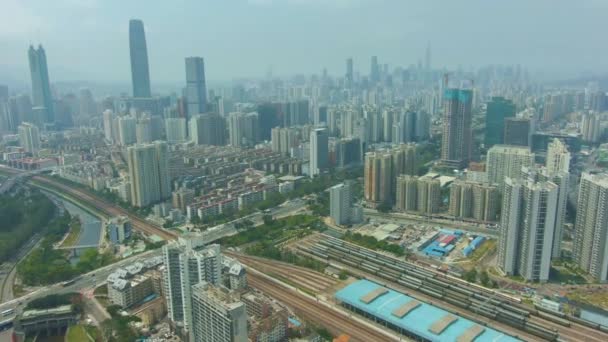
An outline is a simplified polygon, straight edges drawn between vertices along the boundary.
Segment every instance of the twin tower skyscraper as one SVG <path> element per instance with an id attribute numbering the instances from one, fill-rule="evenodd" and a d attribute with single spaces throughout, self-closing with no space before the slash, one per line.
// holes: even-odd
<path id="1" fill-rule="evenodd" d="M 133 97 L 138 98 L 151 98 L 150 76 L 148 58 L 147 46 L 143 21 L 136 19 L 132 19 L 129 23 L 129 32 L 130 54 L 131 69 L 133 93 Z M 207 94 L 204 65 L 204 60 L 200 57 L 187 57 L 185 61 L 186 77 L 187 84 L 185 93 L 187 100 L 187 111 L 190 116 L 201 113 L 205 113 L 207 109 Z"/>

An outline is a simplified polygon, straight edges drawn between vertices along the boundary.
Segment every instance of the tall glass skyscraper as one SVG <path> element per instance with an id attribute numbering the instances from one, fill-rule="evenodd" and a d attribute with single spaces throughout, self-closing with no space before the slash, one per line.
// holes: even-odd
<path id="1" fill-rule="evenodd" d="M 45 51 L 41 45 L 37 49 L 30 45 L 28 53 L 31 76 L 32 87 L 33 107 L 44 107 L 43 117 L 35 119 L 46 123 L 50 123 L 54 122 L 54 106 L 50 88 L 50 84 L 46 56 Z"/>
<path id="2" fill-rule="evenodd" d="M 485 147 L 489 148 L 497 144 L 504 144 L 504 137 L 505 119 L 515 117 L 516 108 L 512 101 L 509 100 L 502 97 L 493 97 L 491 101 L 487 103 L 486 118 L 485 143 Z"/>
<path id="3" fill-rule="evenodd" d="M 205 77 L 204 60 L 200 57 L 187 57 L 185 60 L 187 88 L 186 86 L 187 108 L 189 117 L 206 112 L 207 102 L 207 94 Z"/>
<path id="4" fill-rule="evenodd" d="M 133 97 L 140 98 L 146 98 L 151 97 L 149 70 L 147 48 L 143 23 L 141 20 L 133 19 L 129 23 L 129 32 L 130 54 L 133 92 Z"/>

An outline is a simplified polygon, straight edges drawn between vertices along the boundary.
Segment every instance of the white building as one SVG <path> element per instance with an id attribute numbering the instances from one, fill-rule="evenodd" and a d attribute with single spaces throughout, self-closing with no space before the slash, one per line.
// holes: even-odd
<path id="1" fill-rule="evenodd" d="M 588 272 L 600 282 L 608 282 L 608 173 L 597 174 L 583 173 L 581 177 L 577 207 L 577 214 L 574 232 L 573 254 L 573 258 L 576 264 L 582 269 Z"/>
<path id="2" fill-rule="evenodd" d="M 31 153 L 35 155 L 40 148 L 40 142 L 39 129 L 34 125 L 30 123 L 24 122 L 18 126 L 18 133 L 20 146 L 24 148 L 25 151 Z"/>
<path id="3" fill-rule="evenodd" d="M 194 323 L 191 330 L 190 341 L 195 342 L 215 342 L 219 341 L 232 342 L 248 342 L 247 323 L 247 315 L 245 305 L 237 296 L 220 288 L 213 286 L 206 282 L 202 282 L 192 287 L 192 314 Z"/>
<path id="4" fill-rule="evenodd" d="M 336 225 L 345 225 L 350 223 L 351 215 L 351 210 L 352 196 L 351 192 L 350 185 L 343 183 L 330 187 L 330 215 Z"/>
<path id="5" fill-rule="evenodd" d="M 522 167 L 529 167 L 534 165 L 534 154 L 531 152 L 529 147 L 525 147 L 505 145 L 495 145 L 487 152 L 487 167 L 488 181 L 493 184 L 498 184 L 500 189 L 502 190 L 506 177 L 514 178 L 518 178 L 520 175 Z"/>
<path id="6" fill-rule="evenodd" d="M 571 157 L 566 145 L 559 139 L 555 138 L 548 146 L 546 161 L 546 166 L 549 173 L 562 172 L 569 172 L 570 161 Z"/>
<path id="7" fill-rule="evenodd" d="M 507 275 L 520 275 L 528 281 L 535 281 L 546 282 L 549 278 L 550 265 L 552 254 L 553 239 L 555 232 L 558 203 L 558 186 L 551 182 L 535 182 L 528 180 L 518 180 L 507 178 L 505 182 L 500 227 L 501 234 L 499 243 L 498 264 Z"/>

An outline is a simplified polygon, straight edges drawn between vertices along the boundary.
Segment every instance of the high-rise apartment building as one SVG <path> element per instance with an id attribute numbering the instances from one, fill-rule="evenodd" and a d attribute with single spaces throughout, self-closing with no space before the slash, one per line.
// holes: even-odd
<path id="1" fill-rule="evenodd" d="M 138 98 L 147 98 L 151 97 L 150 77 L 148 59 L 147 46 L 143 22 L 141 20 L 133 19 L 129 23 L 129 34 L 130 56 L 133 94 L 133 97 Z"/>
<path id="2" fill-rule="evenodd" d="M 55 111 L 50 85 L 47 62 L 45 51 L 41 45 L 37 49 L 32 46 L 28 49 L 29 64 L 31 76 L 32 88 L 32 107 L 44 108 L 40 117 L 41 123 L 53 123 L 55 119 L 54 111 Z"/>
<path id="3" fill-rule="evenodd" d="M 546 161 L 546 166 L 547 170 L 550 174 L 558 172 L 569 172 L 569 168 L 571 156 L 566 145 L 560 139 L 554 138 L 552 142 L 548 146 Z"/>
<path id="4" fill-rule="evenodd" d="M 291 148 L 296 147 L 299 142 L 299 137 L 298 130 L 293 128 L 288 128 L 276 127 L 271 129 L 271 147 L 274 152 L 278 152 L 286 155 L 290 155 Z"/>
<path id="5" fill-rule="evenodd" d="M 574 231 L 573 256 L 574 262 L 582 269 L 590 274 L 600 282 L 608 282 L 608 174 L 604 173 L 600 174 L 583 173 L 581 177 L 577 207 L 577 213 Z"/>
<path id="6" fill-rule="evenodd" d="M 370 205 L 375 206 L 383 204 L 391 204 L 392 184 L 392 156 L 390 152 L 386 151 L 379 151 L 377 152 L 369 152 L 365 155 L 364 178 L 364 198 Z"/>
<path id="7" fill-rule="evenodd" d="M 493 184 L 498 184 L 500 189 L 502 189 L 506 176 L 515 179 L 520 176 L 522 167 L 531 167 L 534 163 L 534 155 L 530 150 L 530 148 L 526 147 L 503 145 L 494 145 L 487 153 L 487 164 L 488 181 Z"/>
<path id="8" fill-rule="evenodd" d="M 452 183 L 450 190 L 449 209 L 449 214 L 456 217 L 474 219 L 480 221 L 490 222 L 496 220 L 499 207 L 499 195 L 498 188 L 492 185 L 474 182 L 462 181 L 456 181 Z"/>
<path id="9" fill-rule="evenodd" d="M 351 216 L 352 196 L 351 190 L 351 186 L 347 183 L 342 183 L 329 188 L 330 196 L 330 215 L 336 225 L 344 225 L 349 224 Z"/>
<path id="10" fill-rule="evenodd" d="M 197 145 L 214 145 L 221 146 L 226 144 L 226 138 L 227 132 L 226 123 L 226 119 L 214 113 L 206 113 L 208 114 L 195 115 L 190 119 L 189 124 L 190 139 Z"/>
<path id="11" fill-rule="evenodd" d="M 256 112 L 245 113 L 239 112 L 235 112 L 230 114 L 228 118 L 229 136 L 230 145 L 237 147 L 252 147 L 259 141 L 259 126 L 258 113 Z"/>
<path id="12" fill-rule="evenodd" d="M 133 144 L 137 142 L 136 129 L 137 120 L 131 116 L 123 116 L 118 118 L 118 140 L 121 146 L 127 146 Z"/>
<path id="13" fill-rule="evenodd" d="M 486 114 L 486 119 L 485 138 L 484 143 L 486 148 L 489 148 L 494 145 L 504 143 L 504 137 L 505 119 L 510 118 L 515 116 L 515 111 L 516 109 L 514 103 L 510 100 L 500 97 L 493 97 L 491 101 L 487 103 Z"/>
<path id="14" fill-rule="evenodd" d="M 31 153 L 36 155 L 40 147 L 40 142 L 39 129 L 34 125 L 30 123 L 25 122 L 18 126 L 18 133 L 20 146 L 24 148 L 25 152 Z"/>
<path id="15" fill-rule="evenodd" d="M 441 188 L 439 179 L 435 179 L 427 176 L 423 176 L 418 178 L 417 190 L 417 211 L 424 214 L 431 214 L 438 213 L 440 208 L 441 200 Z"/>
<path id="16" fill-rule="evenodd" d="M 601 118 L 598 112 L 590 112 L 582 114 L 580 130 L 581 130 L 582 140 L 588 142 L 595 143 L 599 141 L 601 129 L 600 120 Z"/>
<path id="17" fill-rule="evenodd" d="M 555 223 L 555 230 L 552 251 L 552 259 L 558 259 L 561 257 L 561 245 L 563 238 L 563 231 L 565 222 L 569 188 L 569 181 L 570 175 L 567 170 L 559 170 L 549 171 L 548 167 L 522 167 L 521 174 L 521 179 L 537 182 L 545 182 L 549 181 L 555 184 L 558 188 L 558 196 Z"/>
<path id="18" fill-rule="evenodd" d="M 185 59 L 186 77 L 187 84 L 186 87 L 187 112 L 190 117 L 197 114 L 204 113 L 207 111 L 207 94 L 204 63 L 204 59 L 200 57 L 188 57 Z"/>
<path id="19" fill-rule="evenodd" d="M 168 166 L 168 148 L 165 142 L 158 141 L 150 144 L 139 144 L 129 147 L 127 151 L 129 173 L 131 186 L 131 202 L 133 206 L 142 207 L 161 201 L 170 197 L 171 193 Z"/>
<path id="20" fill-rule="evenodd" d="M 117 139 L 116 134 L 117 136 L 117 132 L 115 132 L 115 125 L 114 120 L 115 122 L 116 117 L 113 111 L 111 110 L 105 110 L 103 113 L 103 121 L 104 137 L 106 141 L 110 142 L 114 142 L 115 139 Z"/>
<path id="21" fill-rule="evenodd" d="M 464 89 L 452 89 L 445 89 L 444 102 L 442 146 L 441 157 L 441 163 L 447 167 L 460 169 L 466 167 L 471 158 L 472 146 L 472 132 L 471 128 L 473 91 Z"/>
<path id="22" fill-rule="evenodd" d="M 136 125 L 136 143 L 141 144 L 149 143 L 153 141 L 153 126 L 152 121 L 149 115 L 145 114 L 137 120 Z"/>
<path id="23" fill-rule="evenodd" d="M 329 166 L 329 137 L 327 128 L 315 128 L 310 133 L 310 157 L 309 161 L 310 169 L 309 173 L 311 177 L 318 175 L 327 170 Z"/>
<path id="24" fill-rule="evenodd" d="M 189 242 L 184 245 L 177 242 L 173 242 L 163 246 L 163 256 L 165 268 L 164 273 L 164 291 L 168 310 L 169 318 L 175 322 L 182 322 L 189 330 L 193 323 L 192 292 L 192 286 L 201 282 L 205 282 L 217 286 L 222 285 L 222 258 L 219 245 L 215 244 L 209 245 L 200 250 L 195 250 Z"/>
<path id="25" fill-rule="evenodd" d="M 192 310 L 193 322 L 190 339 L 191 342 L 214 342 L 218 341 L 233 342 L 248 342 L 247 325 L 247 314 L 245 304 L 241 302 L 238 296 L 225 290 L 211 285 L 206 282 L 202 282 L 192 286 Z"/>
<path id="26" fill-rule="evenodd" d="M 505 182 L 500 225 L 500 234 L 498 258 L 498 264 L 507 275 L 520 275 L 528 281 L 535 281 L 546 282 L 549 278 L 550 265 L 558 205 L 558 186 L 551 182 L 537 182 L 526 180 L 507 178 Z"/>
<path id="27" fill-rule="evenodd" d="M 187 136 L 187 127 L 185 118 L 165 118 L 165 126 L 166 138 L 169 143 L 181 143 L 187 141 L 188 137 Z"/>
<path id="28" fill-rule="evenodd" d="M 424 214 L 433 214 L 439 212 L 441 200 L 441 190 L 439 180 L 426 176 L 421 177 L 406 175 L 399 175 L 396 181 L 396 209 L 405 212 L 418 212 Z"/>
<path id="29" fill-rule="evenodd" d="M 401 175 L 397 177 L 396 183 L 396 209 L 400 211 L 407 212 L 413 212 L 417 211 L 417 187 L 418 177 L 414 176 L 406 175 Z"/>

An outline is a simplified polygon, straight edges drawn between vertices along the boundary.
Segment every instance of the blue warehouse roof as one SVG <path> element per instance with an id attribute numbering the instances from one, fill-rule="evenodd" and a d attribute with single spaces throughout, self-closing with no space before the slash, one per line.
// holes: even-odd
<path id="1" fill-rule="evenodd" d="M 378 284 L 367 280 L 359 280 L 338 291 L 335 296 L 337 300 L 351 305 L 371 315 L 393 324 L 414 334 L 432 341 L 473 341 L 478 342 L 491 341 L 510 342 L 519 340 L 511 336 L 498 331 L 478 324 L 472 321 L 453 314 L 431 305 L 420 303 L 414 299 L 402 293 L 385 288 Z"/>

